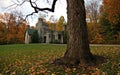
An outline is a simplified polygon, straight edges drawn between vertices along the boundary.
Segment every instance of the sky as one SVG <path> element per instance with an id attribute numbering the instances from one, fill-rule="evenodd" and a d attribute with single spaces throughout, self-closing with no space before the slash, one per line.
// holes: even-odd
<path id="1" fill-rule="evenodd" d="M 13 4 L 13 2 L 18 3 L 17 1 L 17 0 L 5 0 L 0 0 L 0 13 L 9 12 L 9 13 L 13 11 L 18 11 L 22 12 L 22 13 L 24 16 L 28 14 L 29 14 L 34 11 L 33 8 L 31 8 L 29 3 L 27 2 L 22 5 L 22 6 L 14 8 L 16 7 L 14 6 L 7 8 L 9 6 Z M 67 4 L 66 6 L 66 0 L 58 0 L 56 4 L 55 11 L 54 13 L 50 12 L 48 12 L 48 14 L 46 18 L 49 19 L 51 15 L 55 15 L 53 16 L 57 19 L 59 19 L 60 16 L 64 16 L 67 21 L 66 8 Z M 40 14 L 36 14 L 32 16 L 30 16 L 28 17 L 28 21 L 31 26 L 35 26 L 35 25 L 38 19 L 39 15 Z M 39 7 L 39 4 L 42 8 L 45 7 L 50 7 L 52 3 L 51 1 L 50 4 L 45 3 L 45 0 L 38 0 L 41 2 L 37 2 Z M 19 1 L 20 1 L 22 0 L 18 0 Z M 34 1 L 36 0 L 32 0 Z M 42 13 L 44 13 L 43 11 Z"/>

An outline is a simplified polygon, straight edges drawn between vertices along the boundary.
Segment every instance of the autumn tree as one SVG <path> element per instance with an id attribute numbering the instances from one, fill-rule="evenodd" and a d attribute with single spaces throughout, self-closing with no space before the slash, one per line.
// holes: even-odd
<path id="1" fill-rule="evenodd" d="M 103 5 L 101 6 L 100 15 L 100 23 L 103 27 L 103 28 L 102 32 L 101 32 L 104 37 L 105 41 L 106 39 L 105 43 L 119 43 L 119 38 L 120 40 L 119 36 L 120 36 L 119 30 L 120 32 L 120 19 L 119 14 L 120 16 L 120 11 L 117 9 L 120 9 L 120 4 L 119 6 L 120 1 L 114 0 L 103 0 Z"/>
<path id="2" fill-rule="evenodd" d="M 6 38 L 4 38 L 6 42 L 6 44 L 15 43 L 24 43 L 24 34 L 26 27 L 26 22 L 24 21 L 23 20 L 20 16 L 16 16 L 15 14 L 4 13 L 4 14 L 0 16 L 0 18 L 4 24 L 3 26 L 5 27 L 5 33 L 4 37 Z"/>
<path id="3" fill-rule="evenodd" d="M 11 43 L 9 42 L 13 40 L 11 38 L 14 36 L 10 35 L 13 33 L 14 29 L 12 25 L 13 23 L 13 19 L 14 19 L 12 15 L 11 13 L 11 15 L 7 13 L 4 13 L 4 14 L 0 16 L 1 19 L 4 24 L 6 33 L 7 34 L 3 36 L 5 36 L 6 43 Z"/>
<path id="4" fill-rule="evenodd" d="M 64 29 L 65 21 L 64 17 L 62 15 L 57 22 L 56 25 L 56 30 L 58 31 L 62 31 Z"/>
<path id="5" fill-rule="evenodd" d="M 89 17 L 90 21 L 91 22 L 97 23 L 97 22 L 99 18 L 99 12 L 100 0 L 89 0 L 91 1 L 86 1 L 86 15 L 88 19 Z"/>
<path id="6" fill-rule="evenodd" d="M 120 23 L 120 9 L 119 11 L 120 7 L 120 1 L 118 0 L 103 0 L 103 3 L 104 9 L 107 14 L 106 16 L 107 18 L 110 22 L 115 24 Z"/>
<path id="7" fill-rule="evenodd" d="M 100 24 L 96 24 L 89 22 L 88 24 L 87 22 L 88 30 L 88 36 L 90 37 L 88 37 L 91 44 L 101 44 L 105 42 L 103 41 L 105 41 L 103 37 L 104 37 L 101 33 L 102 30 L 103 32 L 103 28 Z"/>
<path id="8" fill-rule="evenodd" d="M 49 19 L 51 23 L 50 25 L 49 25 L 52 30 L 55 31 L 56 31 L 56 25 L 57 19 L 53 16 L 55 15 L 51 15 Z"/>
<path id="9" fill-rule="evenodd" d="M 56 31 L 56 23 L 54 23 L 50 21 L 46 21 L 47 24 L 49 29 L 54 31 L 55 29 Z"/>
<path id="10" fill-rule="evenodd" d="M 68 38 L 67 49 L 65 53 L 63 58 L 56 60 L 55 63 L 60 64 L 67 64 L 76 65 L 80 63 L 84 65 L 89 65 L 93 64 L 94 59 L 92 54 L 91 54 L 89 46 L 88 35 L 86 21 L 86 16 L 85 9 L 84 0 L 66 0 L 67 2 L 67 19 L 68 21 L 67 26 Z M 39 13 L 37 12 L 47 10 L 53 12 L 54 12 L 56 1 L 57 3 L 57 0 L 53 0 L 51 8 L 42 8 L 38 7 L 37 3 L 34 2 L 36 1 L 28 0 L 31 6 L 34 10 L 34 12 L 31 12 L 33 13 L 27 15 L 26 17 L 27 17 L 35 13 Z M 49 3 L 49 0 L 48 1 Z"/>
<path id="11" fill-rule="evenodd" d="M 1 20 L 0 22 L 0 44 L 5 44 L 5 40 L 6 38 L 5 37 L 6 33 L 6 29 L 5 25 Z"/>

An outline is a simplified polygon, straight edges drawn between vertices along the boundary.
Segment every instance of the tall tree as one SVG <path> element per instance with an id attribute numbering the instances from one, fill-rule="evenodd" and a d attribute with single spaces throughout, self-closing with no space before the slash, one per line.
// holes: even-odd
<path id="1" fill-rule="evenodd" d="M 61 16 L 57 22 L 56 25 L 56 30 L 58 31 L 62 31 L 64 26 L 65 22 L 64 16 Z"/>
<path id="2" fill-rule="evenodd" d="M 67 50 L 64 56 L 65 59 L 69 59 L 67 60 L 66 61 L 71 64 L 75 64 L 79 62 L 80 63 L 85 64 L 89 64 L 90 62 L 90 65 L 93 59 L 93 57 L 90 51 L 88 37 L 87 29 L 86 20 L 86 16 L 85 9 L 84 0 L 67 0 L 67 8 L 68 14 L 67 12 L 68 26 L 67 30 L 68 32 L 68 39 Z"/>
<path id="3" fill-rule="evenodd" d="M 85 65 L 92 64 L 93 62 L 93 55 L 91 54 L 89 46 L 88 35 L 86 23 L 86 16 L 85 9 L 84 0 L 66 0 L 67 2 L 67 13 L 68 17 L 67 15 L 68 23 L 67 27 L 68 35 L 68 40 L 67 49 L 64 55 L 64 57 L 59 60 L 56 60 L 56 63 L 59 62 L 63 64 L 72 64 L 72 65 L 81 63 Z M 39 8 L 35 2 L 31 0 L 29 0 L 31 6 L 35 11 L 30 14 L 26 15 L 28 16 L 34 14 L 34 13 L 38 13 L 38 11 L 42 11 L 47 10 L 53 12 L 54 12 L 56 1 L 57 3 L 57 0 L 53 0 L 53 3 L 51 8 Z"/>
<path id="4" fill-rule="evenodd" d="M 115 43 L 119 43 L 120 29 L 120 9 L 119 11 L 120 8 L 120 4 L 119 6 L 120 1 L 118 0 L 103 0 L 103 5 L 101 6 L 100 15 L 100 22 L 101 26 L 105 29 L 102 30 L 102 33 L 103 37 L 104 35 L 105 43 L 113 43 L 111 44 Z"/>
<path id="5" fill-rule="evenodd" d="M 89 0 L 91 1 L 87 1 L 86 4 L 86 12 L 87 18 L 91 19 L 90 20 L 90 22 L 92 22 L 97 23 L 99 15 L 99 10 L 100 0 Z"/>
<path id="6" fill-rule="evenodd" d="M 108 20 L 112 23 L 117 24 L 115 23 L 120 23 L 120 0 L 103 0 L 103 3 L 104 9 L 107 14 L 106 16 Z"/>
<path id="7" fill-rule="evenodd" d="M 49 25 L 51 29 L 56 31 L 56 25 L 57 19 L 55 19 L 54 15 L 51 15 L 49 19 L 51 21 L 51 25 Z"/>

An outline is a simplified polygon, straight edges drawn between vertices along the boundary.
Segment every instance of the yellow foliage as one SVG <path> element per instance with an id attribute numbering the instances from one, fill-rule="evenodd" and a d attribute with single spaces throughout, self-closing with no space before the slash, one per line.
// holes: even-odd
<path id="1" fill-rule="evenodd" d="M 100 26 L 98 25 L 100 24 L 92 23 L 88 23 L 88 31 L 89 39 L 90 43 L 95 43 L 100 44 L 104 42 L 103 36 L 100 34 L 101 29 L 102 30 Z"/>
<path id="2" fill-rule="evenodd" d="M 119 18 L 120 12 L 120 0 L 103 0 L 104 10 L 107 14 L 107 18 L 110 22 L 115 24 L 119 22 L 120 22 L 120 16 Z"/>
<path id="3" fill-rule="evenodd" d="M 5 42 L 8 43 L 24 43 L 24 35 L 26 27 L 26 22 L 25 22 L 21 20 L 17 20 L 16 22 L 16 16 L 15 16 L 12 14 L 4 13 L 6 14 L 0 15 L 0 21 L 1 19 L 0 26 L 0 35 L 3 35 L 1 36 L 0 37 L 0 41 L 4 42 L 2 41 L 4 41 L 5 44 Z M 22 23 L 19 23 L 20 22 Z"/>

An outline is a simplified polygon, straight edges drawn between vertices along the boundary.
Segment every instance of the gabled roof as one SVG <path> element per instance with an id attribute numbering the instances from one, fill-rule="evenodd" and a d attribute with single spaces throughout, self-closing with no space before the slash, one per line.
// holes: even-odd
<path id="1" fill-rule="evenodd" d="M 38 30 L 33 29 L 29 29 L 28 34 L 31 35 Z"/>
<path id="2" fill-rule="evenodd" d="M 25 31 L 28 31 L 28 34 L 31 35 L 38 30 L 32 29 L 28 29 Z"/>

